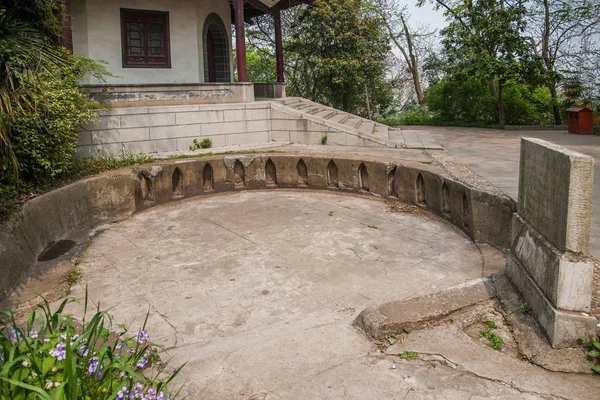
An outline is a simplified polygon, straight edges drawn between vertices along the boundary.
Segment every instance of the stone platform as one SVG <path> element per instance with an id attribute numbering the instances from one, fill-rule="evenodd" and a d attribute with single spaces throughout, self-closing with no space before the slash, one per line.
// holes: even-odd
<path id="1" fill-rule="evenodd" d="M 187 201 L 143 212 L 111 227 L 94 240 L 81 258 L 82 282 L 72 290 L 74 296 L 83 296 L 87 285 L 91 299 L 111 311 L 115 321 L 126 321 L 134 329 L 143 321 L 146 311 L 150 310 L 148 326 L 154 340 L 166 346 L 169 358 L 176 364 L 188 362 L 180 381 L 191 398 L 221 399 L 244 398 L 265 390 L 275 397 L 279 393 L 300 393 L 311 376 L 335 367 L 350 366 L 368 352 L 372 344 L 349 325 L 365 306 L 434 292 L 493 273 L 503 267 L 503 255 L 487 246 L 485 261 L 476 245 L 450 224 L 425 214 L 395 213 L 382 201 L 330 194 L 281 192 L 247 192 Z"/>

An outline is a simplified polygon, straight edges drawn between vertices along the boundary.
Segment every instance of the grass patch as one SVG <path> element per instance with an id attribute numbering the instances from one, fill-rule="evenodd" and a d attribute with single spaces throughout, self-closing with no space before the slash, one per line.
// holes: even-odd
<path id="1" fill-rule="evenodd" d="M 499 351 L 502 349 L 504 342 L 502 338 L 498 335 L 488 330 L 484 331 L 480 331 L 480 336 L 483 337 L 489 341 L 489 347 Z"/>
<path id="2" fill-rule="evenodd" d="M 423 164 L 430 165 L 434 162 L 432 161 L 421 161 L 420 163 Z"/>
<path id="3" fill-rule="evenodd" d="M 369 228 L 374 229 L 379 229 L 378 226 L 374 225 L 368 225 Z"/>

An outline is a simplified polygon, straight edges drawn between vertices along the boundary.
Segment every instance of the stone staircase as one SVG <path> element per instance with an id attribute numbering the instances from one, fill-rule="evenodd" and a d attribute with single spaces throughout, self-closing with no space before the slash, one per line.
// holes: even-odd
<path id="1" fill-rule="evenodd" d="M 320 122 L 344 131 L 359 134 L 361 138 L 370 139 L 379 139 L 374 141 L 387 147 L 391 147 L 415 149 L 442 149 L 429 132 L 422 130 L 410 130 L 393 127 L 332 108 L 303 98 L 293 97 L 289 97 L 276 101 L 287 109 L 291 109 L 308 119 Z"/>

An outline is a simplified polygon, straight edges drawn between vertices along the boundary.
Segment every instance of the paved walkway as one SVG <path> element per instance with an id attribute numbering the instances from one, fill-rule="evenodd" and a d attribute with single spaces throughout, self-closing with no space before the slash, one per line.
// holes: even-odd
<path id="1" fill-rule="evenodd" d="M 564 131 L 509 131 L 473 128 L 443 127 L 411 127 L 411 129 L 427 129 L 443 148 L 476 172 L 516 200 L 518 195 L 518 177 L 520 150 L 520 138 L 525 137 L 533 137 L 543 139 L 552 142 L 593 157 L 595 161 L 595 167 L 592 233 L 590 247 L 590 251 L 593 256 L 600 260 L 600 137 L 592 135 L 578 135 L 570 134 Z"/>

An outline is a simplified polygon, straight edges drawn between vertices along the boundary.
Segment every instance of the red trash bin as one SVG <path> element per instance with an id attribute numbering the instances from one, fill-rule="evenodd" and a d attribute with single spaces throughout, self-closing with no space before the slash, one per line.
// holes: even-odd
<path id="1" fill-rule="evenodd" d="M 582 106 L 573 106 L 566 109 L 567 114 L 568 126 L 568 130 L 570 133 L 581 134 L 593 134 L 593 117 L 592 112 L 589 108 Z"/>

